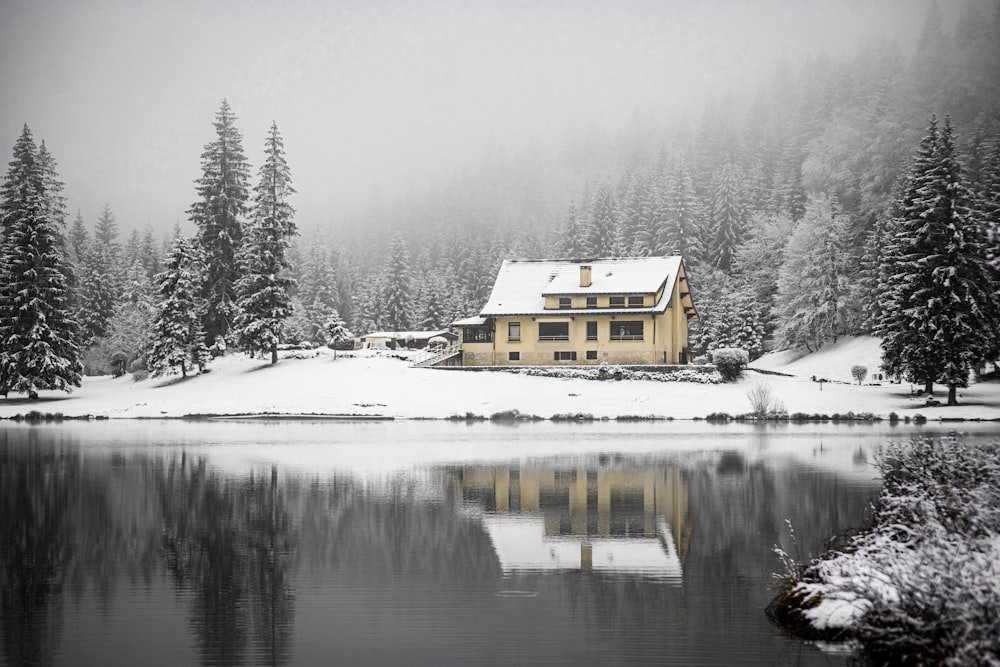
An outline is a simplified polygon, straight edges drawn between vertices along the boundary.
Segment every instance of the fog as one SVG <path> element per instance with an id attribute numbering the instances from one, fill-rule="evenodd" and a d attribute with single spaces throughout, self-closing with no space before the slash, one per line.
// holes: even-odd
<path id="1" fill-rule="evenodd" d="M 556 147 L 582 128 L 616 132 L 637 116 L 661 119 L 697 118 L 709 93 L 746 101 L 781 61 L 793 66 L 803 58 L 848 53 L 867 40 L 888 37 L 909 54 L 929 5 L 911 0 L 725 2 L 661 1 L 441 2 L 138 2 L 5 0 L 0 6 L 0 142 L 6 160 L 24 122 L 57 158 L 71 215 L 79 209 L 90 226 L 104 202 L 110 202 L 124 231 L 148 225 L 164 233 L 177 221 L 185 223 L 204 145 L 215 137 L 212 122 L 223 97 L 233 106 L 256 181 L 266 129 L 274 119 L 283 135 L 293 178 L 300 227 L 348 225 L 367 204 L 418 192 L 475 162 L 488 150 Z"/>

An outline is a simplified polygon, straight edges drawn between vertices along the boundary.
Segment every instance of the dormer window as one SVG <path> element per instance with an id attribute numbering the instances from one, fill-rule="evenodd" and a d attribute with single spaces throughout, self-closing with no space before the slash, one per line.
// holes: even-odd
<path id="1" fill-rule="evenodd" d="M 586 308 L 597 308 L 597 297 L 586 297 Z"/>
<path id="2" fill-rule="evenodd" d="M 559 309 L 568 309 L 572 308 L 572 299 L 569 297 L 560 297 L 559 300 L 559 306 L 558 304 Z"/>
<path id="3" fill-rule="evenodd" d="M 633 295 L 628 297 L 628 308 L 639 308 L 644 306 L 644 297 L 640 295 L 638 296 Z"/>
<path id="4" fill-rule="evenodd" d="M 625 308 L 625 296 L 613 296 L 609 298 L 609 306 L 612 308 Z"/>

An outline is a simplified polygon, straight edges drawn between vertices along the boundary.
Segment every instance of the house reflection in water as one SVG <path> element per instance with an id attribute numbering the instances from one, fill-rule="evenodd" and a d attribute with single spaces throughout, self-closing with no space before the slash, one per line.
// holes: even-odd
<path id="1" fill-rule="evenodd" d="M 635 468 L 575 467 L 577 468 L 530 467 L 466 467 L 459 473 L 462 502 L 475 504 L 485 510 L 482 519 L 504 572 L 568 570 L 576 569 L 637 574 L 680 582 L 691 535 L 687 488 L 677 469 L 662 467 Z"/>

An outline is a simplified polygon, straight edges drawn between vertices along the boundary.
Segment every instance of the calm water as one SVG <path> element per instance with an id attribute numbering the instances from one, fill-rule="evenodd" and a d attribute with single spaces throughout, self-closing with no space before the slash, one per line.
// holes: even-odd
<path id="1" fill-rule="evenodd" d="M 0 662 L 13 665 L 342 664 L 346 665 L 635 664 L 844 664 L 848 659 L 784 637 L 762 613 L 774 589 L 775 543 L 804 556 L 821 551 L 829 537 L 859 523 L 879 485 L 870 461 L 877 443 L 909 437 L 913 430 L 855 426 L 714 426 L 706 424 L 473 425 L 442 423 L 325 423 L 220 421 L 207 423 L 143 422 L 0 427 Z M 972 430 L 974 437 L 989 437 L 996 427 Z M 789 540 L 786 519 L 795 527 L 797 547 Z"/>

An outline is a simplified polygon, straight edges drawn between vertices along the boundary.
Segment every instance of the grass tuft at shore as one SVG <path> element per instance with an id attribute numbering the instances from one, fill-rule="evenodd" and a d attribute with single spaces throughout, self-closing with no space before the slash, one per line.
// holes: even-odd
<path id="1" fill-rule="evenodd" d="M 785 554 L 779 553 L 787 571 L 787 581 L 769 609 L 771 617 L 797 635 L 813 638 L 860 640 L 866 655 L 878 664 L 955 665 L 1000 664 L 1000 443 L 976 446 L 956 437 L 889 444 L 880 450 L 875 460 L 884 478 L 884 488 L 876 504 L 872 525 L 803 568 Z"/>

